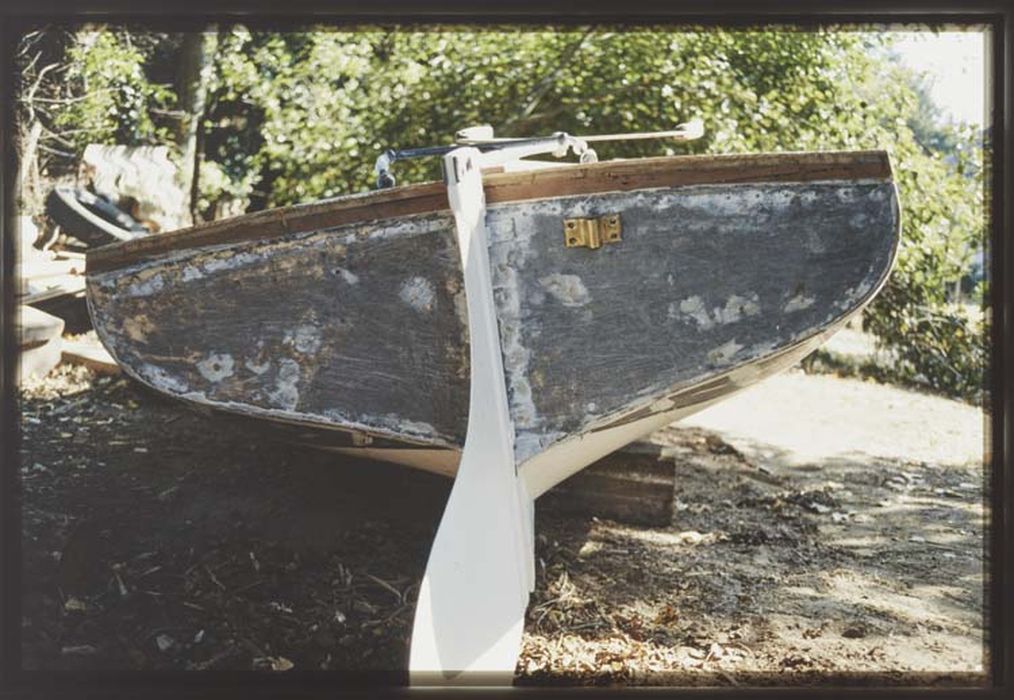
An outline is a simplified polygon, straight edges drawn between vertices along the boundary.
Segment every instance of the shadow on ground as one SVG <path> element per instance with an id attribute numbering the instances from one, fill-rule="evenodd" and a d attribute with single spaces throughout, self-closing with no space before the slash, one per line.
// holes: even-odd
<path id="1" fill-rule="evenodd" d="M 96 381 L 86 371 L 65 367 L 23 395 L 24 570 L 22 646 L 25 669 L 243 669 L 405 670 L 418 582 L 451 484 L 441 477 L 272 442 L 251 427 L 203 417 L 121 379 Z M 647 683 L 680 685 L 817 683 L 980 684 L 982 666 L 982 475 L 973 468 L 877 460 L 861 454 L 815 464 L 793 465 L 768 444 L 763 462 L 750 459 L 709 431 L 671 428 L 652 437 L 674 460 L 677 481 L 670 527 L 641 527 L 562 512 L 548 500 L 537 507 L 537 587 L 528 610 L 524 650 L 518 667 L 520 683 Z"/>

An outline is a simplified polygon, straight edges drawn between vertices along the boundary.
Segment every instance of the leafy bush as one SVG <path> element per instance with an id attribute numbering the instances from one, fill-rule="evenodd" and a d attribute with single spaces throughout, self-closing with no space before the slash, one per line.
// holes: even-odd
<path id="1" fill-rule="evenodd" d="M 299 33 L 260 32 L 236 26 L 221 30 L 205 115 L 199 203 L 206 216 L 214 216 L 223 200 L 258 209 L 371 189 L 373 160 L 386 148 L 448 143 L 457 128 L 490 122 L 500 135 L 530 135 L 562 130 L 580 134 L 662 129 L 696 116 L 706 123 L 705 138 L 687 145 L 645 140 L 600 145 L 601 159 L 675 153 L 883 149 L 890 152 L 901 203 L 903 234 L 895 273 L 866 313 L 867 327 L 897 354 L 909 379 L 971 399 L 982 385 L 986 349 L 983 325 L 956 311 L 949 296 L 983 238 L 982 148 L 974 132 L 936 126 L 924 82 L 888 59 L 889 35 L 837 30 L 800 31 L 618 30 L 607 27 L 575 28 L 398 30 L 382 27 Z M 81 98 L 67 103 L 59 116 L 60 124 L 80 130 L 74 142 L 117 141 L 128 143 L 166 138 L 155 116 L 173 103 L 173 94 L 144 75 L 151 54 L 171 55 L 173 36 L 147 42 L 143 52 L 124 30 L 94 34 L 79 33 L 68 78 Z M 398 162 L 395 172 L 401 183 L 439 178 L 438 159 Z"/>
<path id="2" fill-rule="evenodd" d="M 152 117 L 153 110 L 166 110 L 173 102 L 175 95 L 168 87 L 151 82 L 144 71 L 146 56 L 130 39 L 130 34 L 124 31 L 89 30 L 79 32 L 67 55 L 66 87 L 69 93 L 65 103 L 54 119 L 55 125 L 68 129 L 63 132 L 79 154 L 88 143 L 139 145 L 164 142 L 169 139 L 168 130 L 158 127 Z"/>

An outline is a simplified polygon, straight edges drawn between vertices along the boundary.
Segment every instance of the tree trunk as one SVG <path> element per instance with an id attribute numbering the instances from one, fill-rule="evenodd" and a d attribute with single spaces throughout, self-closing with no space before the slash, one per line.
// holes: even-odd
<path id="1" fill-rule="evenodd" d="M 42 131 L 42 124 L 35 119 L 29 129 L 27 135 L 23 137 L 23 147 L 18 163 L 18 189 L 20 200 L 17 206 L 20 212 L 28 211 L 37 203 L 35 195 L 38 184 L 37 154 L 39 141 Z"/>
<path id="2" fill-rule="evenodd" d="M 197 207 L 199 187 L 199 171 L 202 143 L 201 134 L 209 82 L 218 42 L 216 26 L 212 25 L 204 32 L 187 32 L 182 41 L 178 84 L 179 107 L 183 114 L 179 124 L 178 141 L 181 150 L 180 169 L 180 185 L 187 195 L 190 216 L 194 224 L 198 219 Z"/>

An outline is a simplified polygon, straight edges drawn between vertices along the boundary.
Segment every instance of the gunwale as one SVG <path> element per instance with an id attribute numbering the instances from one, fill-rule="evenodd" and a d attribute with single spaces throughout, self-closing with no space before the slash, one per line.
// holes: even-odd
<path id="1" fill-rule="evenodd" d="M 791 152 L 782 153 L 674 156 L 607 161 L 590 164 L 575 164 L 545 169 L 484 175 L 485 194 L 488 205 L 561 196 L 702 184 L 730 184 L 754 182 L 802 182 L 826 180 L 891 179 L 889 155 L 883 150 L 859 151 Z M 87 253 L 88 273 L 109 271 L 161 257 L 166 254 L 199 247 L 281 237 L 289 234 L 326 229 L 346 224 L 449 210 L 445 185 L 436 181 L 338 197 L 333 199 L 266 210 L 165 233 L 104 246 Z"/>

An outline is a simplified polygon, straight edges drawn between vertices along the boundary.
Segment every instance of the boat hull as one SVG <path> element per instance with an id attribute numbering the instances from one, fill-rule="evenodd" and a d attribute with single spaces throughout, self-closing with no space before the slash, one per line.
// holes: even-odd
<path id="1" fill-rule="evenodd" d="M 898 203 L 886 155 L 865 153 L 714 158 L 692 157 L 586 165 L 487 177 L 489 254 L 517 462 L 538 493 L 565 477 L 553 464 L 592 461 L 655 428 L 704 407 L 800 359 L 871 299 L 890 271 L 898 239 Z M 429 184 L 200 227 L 156 243 L 146 240 L 101 249 L 89 262 L 88 299 L 98 336 L 127 373 L 167 394 L 218 411 L 272 421 L 293 439 L 453 474 L 467 425 L 469 368 L 466 305 L 452 216 Z M 622 221 L 622 240 L 595 249 L 565 246 L 564 222 L 609 215 Z"/>

